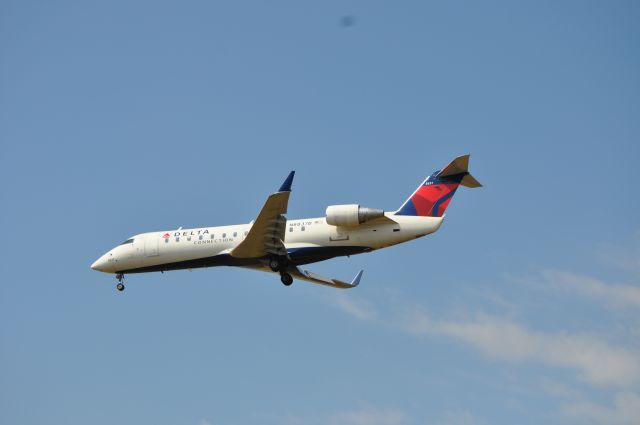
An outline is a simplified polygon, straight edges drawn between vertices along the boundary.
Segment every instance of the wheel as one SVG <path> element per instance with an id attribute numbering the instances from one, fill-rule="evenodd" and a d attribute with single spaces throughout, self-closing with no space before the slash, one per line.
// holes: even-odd
<path id="1" fill-rule="evenodd" d="M 116 287 L 118 291 L 123 291 L 125 288 L 124 284 L 120 283 L 118 283 Z"/>
<path id="2" fill-rule="evenodd" d="M 269 267 L 270 267 L 272 271 L 276 272 L 280 270 L 280 264 L 278 260 L 274 258 L 269 261 Z"/>
<path id="3" fill-rule="evenodd" d="M 285 286 L 289 286 L 293 283 L 293 279 L 291 275 L 288 273 L 282 273 L 281 276 L 281 281 Z"/>

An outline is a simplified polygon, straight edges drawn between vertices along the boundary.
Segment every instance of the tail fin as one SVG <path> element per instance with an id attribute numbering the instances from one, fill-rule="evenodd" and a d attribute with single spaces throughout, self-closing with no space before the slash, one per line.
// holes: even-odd
<path id="1" fill-rule="evenodd" d="M 454 159 L 453 161 L 441 170 L 435 172 L 426 179 L 395 213 L 397 215 L 424 216 L 441 217 L 444 213 L 451 199 L 460 185 L 472 188 L 483 186 L 468 172 L 469 155 L 464 155 Z"/>

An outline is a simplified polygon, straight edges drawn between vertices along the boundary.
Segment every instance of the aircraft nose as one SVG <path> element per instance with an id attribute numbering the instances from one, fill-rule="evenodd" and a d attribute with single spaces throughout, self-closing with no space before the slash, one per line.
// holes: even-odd
<path id="1" fill-rule="evenodd" d="M 90 267 L 94 270 L 103 272 L 107 272 L 107 273 L 111 271 L 109 266 L 110 266 L 106 258 L 106 256 L 102 256 L 94 262 L 93 263 Z"/>

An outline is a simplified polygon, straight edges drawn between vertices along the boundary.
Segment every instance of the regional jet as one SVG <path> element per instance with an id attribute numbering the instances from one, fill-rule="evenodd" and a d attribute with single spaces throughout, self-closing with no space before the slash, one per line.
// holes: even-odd
<path id="1" fill-rule="evenodd" d="M 283 285 L 290 286 L 294 279 L 337 288 L 354 288 L 361 282 L 362 270 L 349 282 L 325 277 L 300 268 L 300 266 L 341 256 L 347 256 L 374 251 L 425 236 L 438 230 L 443 222 L 445 211 L 459 185 L 472 188 L 482 186 L 468 171 L 469 154 L 456 158 L 444 168 L 431 174 L 395 212 L 386 212 L 382 209 L 366 208 L 356 204 L 328 206 L 324 217 L 290 220 L 285 217 L 295 172 L 291 171 L 277 192 L 270 194 L 257 217 L 249 223 L 217 227 L 169 230 L 139 234 L 129 238 L 97 259 L 90 267 L 95 270 L 116 275 L 118 291 L 124 290 L 124 277 L 129 274 L 222 266 L 232 266 L 277 273 Z"/>

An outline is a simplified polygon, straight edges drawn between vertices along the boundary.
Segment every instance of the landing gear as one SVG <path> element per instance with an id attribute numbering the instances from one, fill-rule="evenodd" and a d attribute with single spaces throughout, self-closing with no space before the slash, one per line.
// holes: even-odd
<path id="1" fill-rule="evenodd" d="M 120 273 L 116 274 L 116 279 L 118 280 L 118 284 L 116 285 L 116 289 L 121 292 L 125 289 L 125 287 L 123 283 L 124 279 L 124 275 L 123 273 Z"/>
<path id="2" fill-rule="evenodd" d="M 289 286 L 293 283 L 293 279 L 291 275 L 290 274 L 286 272 L 282 272 L 280 276 L 281 277 L 281 281 L 285 286 Z"/>
<path id="3" fill-rule="evenodd" d="M 269 267 L 270 267 L 272 271 L 277 272 L 281 269 L 281 265 L 280 261 L 276 258 L 272 258 L 269 262 Z"/>
<path id="4" fill-rule="evenodd" d="M 287 272 L 289 261 L 288 257 L 282 256 L 272 255 L 268 260 L 268 266 L 273 272 L 280 273 L 281 282 L 286 286 L 290 286 L 292 284 L 293 280 L 292 276 Z"/>

